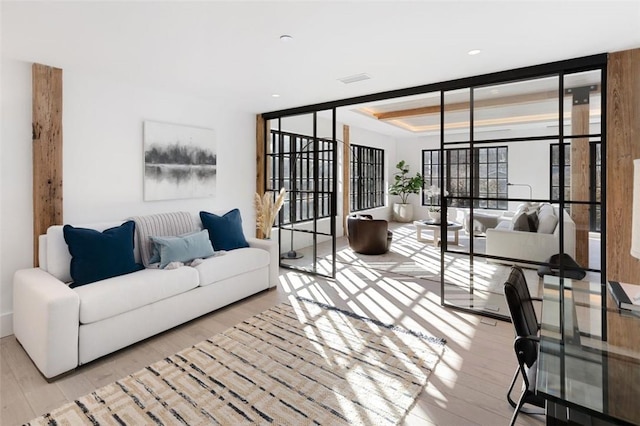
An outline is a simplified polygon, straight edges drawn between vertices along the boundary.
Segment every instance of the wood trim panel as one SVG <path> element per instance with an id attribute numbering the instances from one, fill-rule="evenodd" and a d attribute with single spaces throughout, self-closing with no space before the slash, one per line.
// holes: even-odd
<path id="1" fill-rule="evenodd" d="M 633 159 L 640 158 L 640 49 L 610 53 L 607 68 L 607 121 L 606 160 L 606 261 L 607 279 L 634 283 L 639 281 L 640 273 L 640 261 L 630 255 L 632 214 L 631 207 L 633 188 Z"/>
<path id="2" fill-rule="evenodd" d="M 350 129 L 348 125 L 343 125 L 343 209 L 342 216 L 343 228 L 343 235 L 347 236 L 347 218 L 350 212 Z"/>
<path id="3" fill-rule="evenodd" d="M 63 110 L 62 95 L 62 69 L 35 63 L 32 66 L 32 136 L 33 190 L 33 238 L 34 243 L 33 260 L 34 266 L 38 266 L 39 240 L 39 235 L 46 233 L 48 227 L 57 224 L 62 224 L 63 218 L 63 150 L 62 117 Z"/>

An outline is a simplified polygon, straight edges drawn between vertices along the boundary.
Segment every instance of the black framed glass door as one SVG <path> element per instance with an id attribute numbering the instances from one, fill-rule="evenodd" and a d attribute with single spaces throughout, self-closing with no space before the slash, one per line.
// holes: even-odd
<path id="1" fill-rule="evenodd" d="M 335 139 L 335 113 L 329 126 L 326 120 L 318 120 L 318 112 L 278 117 L 266 122 L 266 189 L 276 194 L 282 187 L 288 192 L 276 223 L 277 236 L 281 252 L 280 266 L 305 272 L 333 278 L 335 274 L 336 204 L 337 149 Z M 327 126 L 331 127 L 329 134 L 334 138 L 318 137 L 319 134 L 327 135 Z"/>

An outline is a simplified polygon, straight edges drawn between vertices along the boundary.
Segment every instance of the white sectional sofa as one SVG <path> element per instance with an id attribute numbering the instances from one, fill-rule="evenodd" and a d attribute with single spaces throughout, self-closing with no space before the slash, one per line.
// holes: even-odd
<path id="1" fill-rule="evenodd" d="M 226 251 L 204 260 L 196 266 L 181 266 L 174 269 L 156 269 L 148 268 L 74 288 L 69 287 L 71 255 L 63 234 L 63 226 L 52 226 L 40 238 L 39 267 L 16 271 L 14 278 L 14 334 L 42 374 L 49 379 L 124 347 L 256 293 L 277 286 L 279 256 L 277 243 L 266 240 L 247 238 L 250 247 Z M 121 225 L 123 221 L 79 226 L 100 231 Z M 135 259 L 140 260 L 140 242 L 136 240 Z M 201 222 L 194 218 L 195 227 L 201 229 Z"/>
<path id="2" fill-rule="evenodd" d="M 544 215 L 551 214 L 555 215 L 555 220 L 550 220 L 556 224 L 551 227 L 542 227 L 542 221 L 545 217 L 540 215 L 541 227 L 535 231 L 526 231 L 514 230 L 514 225 L 518 218 L 518 212 L 513 216 L 513 220 L 500 222 L 495 228 L 486 229 L 486 254 L 508 258 L 542 262 L 551 256 L 560 252 L 559 232 L 560 228 L 558 219 L 560 215 L 559 206 L 546 204 Z M 573 259 L 575 256 L 575 223 L 565 210 L 562 215 L 564 234 L 564 253 L 569 254 Z M 535 265 L 510 261 L 504 263 L 515 264 L 530 268 L 536 267 Z"/>

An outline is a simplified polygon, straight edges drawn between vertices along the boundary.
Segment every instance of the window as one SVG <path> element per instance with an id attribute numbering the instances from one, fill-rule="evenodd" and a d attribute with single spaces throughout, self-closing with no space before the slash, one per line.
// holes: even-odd
<path id="1" fill-rule="evenodd" d="M 448 149 L 444 151 L 444 184 L 449 196 L 448 206 L 469 207 L 469 199 L 471 195 L 471 179 L 474 179 L 474 198 L 481 198 L 474 203 L 475 208 L 502 209 L 508 209 L 507 194 L 508 172 L 508 147 L 504 146 L 474 148 L 474 162 L 471 161 L 471 152 L 469 148 L 455 149 Z M 439 172 L 440 150 L 424 150 L 423 155 L 423 172 L 426 186 L 434 185 L 439 187 Z M 423 192 L 423 205 L 440 204 L 439 199 L 430 200 Z"/>
<path id="2" fill-rule="evenodd" d="M 314 193 L 317 192 L 318 202 L 318 211 L 317 218 L 329 217 L 331 211 L 330 200 L 333 182 L 332 172 L 333 162 L 333 141 L 327 139 L 317 138 L 318 188 L 314 184 L 314 166 L 315 158 L 313 137 L 297 134 L 272 130 L 270 144 L 270 157 L 282 159 L 279 161 L 271 161 L 269 184 L 269 190 L 278 191 L 281 186 L 287 190 L 288 195 L 282 209 L 284 218 L 280 224 L 296 223 L 311 220 L 314 216 Z"/>
<path id="3" fill-rule="evenodd" d="M 384 181 L 384 150 L 371 147 L 356 145 L 351 145 L 350 170 L 350 211 L 359 211 L 384 206 L 384 196 L 385 192 Z"/>
<path id="4" fill-rule="evenodd" d="M 590 142 L 590 163 L 589 167 L 590 175 L 590 199 L 601 203 L 601 142 Z M 560 144 L 551 144 L 550 167 L 551 172 L 550 187 L 551 201 L 557 201 L 560 197 L 559 177 L 560 163 L 559 155 L 560 149 Z M 571 148 L 570 144 L 564 144 L 564 200 L 571 200 L 571 167 L 570 156 Z M 600 232 L 601 228 L 601 209 L 600 205 L 590 205 L 590 230 L 596 232 Z"/>
<path id="5" fill-rule="evenodd" d="M 441 150 L 422 150 L 423 158 L 423 168 L 422 172 L 424 179 L 424 188 L 432 186 L 439 187 L 440 185 L 439 179 L 440 173 L 440 166 Z M 422 205 L 440 205 L 440 196 L 429 197 L 424 190 L 422 193 Z"/>
<path id="6" fill-rule="evenodd" d="M 601 179 L 602 173 L 601 142 L 590 143 L 591 153 L 590 157 L 591 161 L 590 173 L 591 187 L 591 199 L 599 203 L 602 201 L 601 196 Z M 590 209 L 590 225 L 591 231 L 597 232 L 601 232 L 601 204 L 596 205 L 592 205 Z"/>
<path id="7" fill-rule="evenodd" d="M 560 178 L 560 155 L 559 144 L 551 144 L 551 163 L 550 167 L 551 173 L 550 186 L 551 184 L 550 195 L 551 200 L 556 201 L 560 199 L 560 188 L 559 184 Z M 571 146 L 567 143 L 564 147 L 564 180 L 563 191 L 565 200 L 570 200 L 571 179 L 570 166 L 570 154 Z"/>

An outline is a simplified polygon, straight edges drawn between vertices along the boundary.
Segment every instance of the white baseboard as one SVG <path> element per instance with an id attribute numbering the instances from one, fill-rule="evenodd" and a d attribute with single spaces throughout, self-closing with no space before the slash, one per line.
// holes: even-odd
<path id="1" fill-rule="evenodd" d="M 0 337 L 5 337 L 13 334 L 13 313 L 11 312 L 9 313 L 5 313 L 0 316 Z"/>

